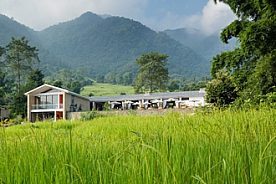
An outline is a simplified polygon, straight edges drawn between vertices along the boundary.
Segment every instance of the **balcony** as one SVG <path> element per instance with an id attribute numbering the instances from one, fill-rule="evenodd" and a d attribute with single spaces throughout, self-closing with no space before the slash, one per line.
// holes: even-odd
<path id="1" fill-rule="evenodd" d="M 54 109 L 62 109 L 63 108 L 63 104 L 34 104 L 36 105 L 32 105 L 32 110 L 39 110 Z"/>

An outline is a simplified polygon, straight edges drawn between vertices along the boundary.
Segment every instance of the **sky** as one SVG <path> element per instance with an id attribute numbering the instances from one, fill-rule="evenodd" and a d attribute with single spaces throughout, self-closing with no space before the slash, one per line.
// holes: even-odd
<path id="1" fill-rule="evenodd" d="M 200 30 L 206 34 L 211 34 L 217 32 L 227 25 L 236 18 L 228 6 L 222 3 L 215 4 L 212 0 L 0 0 L 0 13 L 9 17 L 36 30 L 41 30 L 55 24 L 73 19 L 88 11 L 98 14 L 105 15 L 122 16 L 136 20 L 149 27 L 157 31 L 161 31 L 166 29 L 187 28 L 195 28 Z"/>

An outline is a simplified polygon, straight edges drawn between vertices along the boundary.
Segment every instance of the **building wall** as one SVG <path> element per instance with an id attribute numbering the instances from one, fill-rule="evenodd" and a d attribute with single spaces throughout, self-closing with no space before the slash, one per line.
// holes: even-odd
<path id="1" fill-rule="evenodd" d="M 73 106 L 74 107 L 76 112 L 81 111 L 89 111 L 90 109 L 90 101 L 87 99 L 81 98 L 77 96 L 74 96 L 70 94 L 65 94 L 66 97 L 65 102 L 65 108 L 66 112 L 71 112 L 72 110 L 72 104 Z M 80 111 L 80 107 L 81 105 L 81 109 Z"/>
<path id="2" fill-rule="evenodd" d="M 32 122 L 33 120 L 34 122 L 34 116 L 33 118 L 31 114 L 32 106 L 33 105 L 35 104 L 35 99 L 34 95 L 29 94 L 28 96 L 27 94 L 27 117 L 28 121 Z"/>
<path id="3" fill-rule="evenodd" d="M 0 108 L 0 119 L 4 119 L 9 117 L 10 113 L 6 108 Z"/>
<path id="4" fill-rule="evenodd" d="M 187 101 L 188 105 L 189 106 L 193 106 L 197 107 L 200 106 L 204 106 L 205 104 L 205 102 L 204 97 L 190 97 L 188 103 Z"/>

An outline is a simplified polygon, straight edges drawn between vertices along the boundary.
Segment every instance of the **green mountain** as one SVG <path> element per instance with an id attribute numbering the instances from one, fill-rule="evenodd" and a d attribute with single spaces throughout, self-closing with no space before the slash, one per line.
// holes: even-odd
<path id="1" fill-rule="evenodd" d="M 195 51 L 209 61 L 215 56 L 223 51 L 229 50 L 233 50 L 235 48 L 236 44 L 236 40 L 233 39 L 229 44 L 225 44 L 221 41 L 218 33 L 217 33 L 210 35 L 206 35 L 198 30 L 197 29 L 193 29 L 179 28 L 181 29 L 169 30 L 165 30 L 164 33 L 165 33 L 172 38 L 178 41 L 184 45 L 189 47 Z"/>
<path id="2" fill-rule="evenodd" d="M 16 37 L 20 37 L 24 36 L 28 38 L 28 40 L 32 40 L 32 41 L 36 40 L 35 35 L 35 31 L 29 28 L 24 25 L 17 22 L 5 16 L 0 14 L 0 45 L 3 46 L 3 45 L 7 45 L 13 36 Z"/>
<path id="3" fill-rule="evenodd" d="M 78 69 L 84 72 L 89 76 L 104 75 L 111 72 L 116 73 L 135 72 L 137 68 L 135 61 L 137 57 L 144 53 L 154 51 L 164 53 L 169 55 L 168 67 L 171 74 L 175 74 L 182 75 L 188 78 L 200 77 L 209 75 L 210 64 L 207 60 L 188 47 L 181 44 L 163 33 L 158 33 L 152 30 L 138 22 L 126 18 L 109 16 L 101 17 L 90 12 L 88 12 L 73 20 L 49 27 L 42 31 L 34 31 L 4 16 L 1 16 L 0 23 L 0 45 L 6 44 L 9 37 L 14 36 L 26 36 L 31 42 L 31 44 L 38 47 L 40 51 L 41 66 L 46 72 L 53 73 L 61 68 L 65 68 Z"/>

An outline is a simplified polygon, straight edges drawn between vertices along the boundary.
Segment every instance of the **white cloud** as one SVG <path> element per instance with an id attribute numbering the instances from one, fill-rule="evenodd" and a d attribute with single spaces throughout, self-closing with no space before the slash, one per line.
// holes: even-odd
<path id="1" fill-rule="evenodd" d="M 91 11 L 95 13 L 102 14 L 109 14 L 121 16 L 130 17 L 140 16 L 143 10 L 147 3 L 147 0 L 107 0 L 23 0 L 0 0 L 0 13 L 12 17 L 16 20 L 29 26 L 37 30 L 42 29 L 54 24 L 72 19 L 78 16 L 87 11 Z"/>
<path id="2" fill-rule="evenodd" d="M 211 34 L 225 27 L 235 19 L 237 18 L 231 10 L 229 6 L 223 3 L 219 3 L 215 4 L 213 0 L 209 0 L 207 4 L 203 9 L 202 13 L 202 17 L 200 19 L 201 30 L 207 34 Z"/>
<path id="3" fill-rule="evenodd" d="M 218 32 L 232 22 L 236 17 L 229 7 L 229 6 L 223 3 L 219 3 L 215 4 L 213 0 L 209 0 L 202 10 L 202 11 L 190 16 L 177 15 L 172 12 L 168 12 L 158 19 L 156 17 L 149 19 L 145 18 L 144 22 L 148 25 L 156 30 L 183 28 L 183 27 L 188 28 L 197 29 L 208 35 Z"/>
<path id="4" fill-rule="evenodd" d="M 183 15 L 186 13 L 180 14 L 171 11 L 167 11 L 165 7 L 156 7 L 158 11 L 153 11 L 157 13 L 150 16 L 146 16 L 150 2 L 150 0 L 0 0 L 0 14 L 4 14 L 12 17 L 19 22 L 31 27 L 36 30 L 40 30 L 54 24 L 72 19 L 79 16 L 86 11 L 91 11 L 98 14 L 107 14 L 127 17 L 137 20 L 150 27 L 156 30 L 160 30 L 178 28 L 182 27 L 195 28 L 202 30 L 205 34 L 211 34 L 224 27 L 234 19 L 236 18 L 228 6 L 222 3 L 214 4 L 213 0 L 209 0 L 201 12 L 195 12 L 195 14 L 191 16 Z"/>

